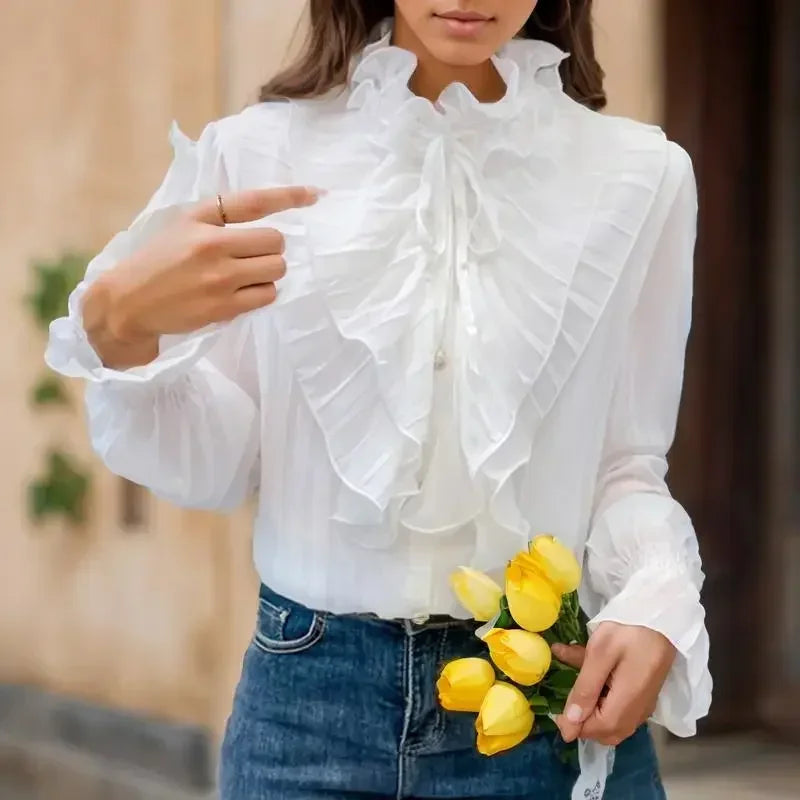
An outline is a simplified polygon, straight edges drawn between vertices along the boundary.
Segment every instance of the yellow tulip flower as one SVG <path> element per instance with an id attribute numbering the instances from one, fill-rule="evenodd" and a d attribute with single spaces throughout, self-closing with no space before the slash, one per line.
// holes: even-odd
<path id="1" fill-rule="evenodd" d="M 537 633 L 548 629 L 557 621 L 561 607 L 561 597 L 558 591 L 542 572 L 530 554 L 521 552 L 511 561 L 506 570 L 506 595 L 510 612 L 515 622 L 521 627 L 529 631 Z"/>
<path id="2" fill-rule="evenodd" d="M 573 592 L 579 587 L 581 580 L 581 568 L 572 550 L 566 547 L 555 537 L 547 535 L 537 536 L 530 544 L 529 549 L 531 556 L 539 568 L 562 595 Z"/>
<path id="3" fill-rule="evenodd" d="M 482 638 L 488 646 L 494 663 L 514 682 L 524 686 L 531 686 L 540 682 L 550 667 L 552 657 L 550 647 L 541 635 L 523 630 L 492 629 Z"/>
<path id="4" fill-rule="evenodd" d="M 461 567 L 449 577 L 452 587 L 462 605 L 467 609 L 477 621 L 489 621 L 498 613 L 503 590 L 497 583 L 484 573 L 467 567 Z"/>
<path id="5" fill-rule="evenodd" d="M 495 670 L 489 662 L 481 658 L 463 658 L 450 662 L 445 666 L 437 683 L 440 704 L 448 711 L 478 712 L 487 694 L 495 682 L 496 677 Z"/>
<path id="6" fill-rule="evenodd" d="M 510 684 L 501 682 L 495 684 L 488 692 L 481 707 L 476 723 L 477 739 L 477 748 L 482 755 L 490 756 L 518 745 L 527 738 L 533 728 L 535 716 L 527 699 L 518 688 Z"/>

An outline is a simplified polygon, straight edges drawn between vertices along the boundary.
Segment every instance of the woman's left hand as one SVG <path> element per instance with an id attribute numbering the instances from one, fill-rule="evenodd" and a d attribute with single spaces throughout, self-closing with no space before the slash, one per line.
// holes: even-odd
<path id="1" fill-rule="evenodd" d="M 570 742 L 577 738 L 594 740 L 607 745 L 617 745 L 632 735 L 654 712 L 658 697 L 676 656 L 676 649 L 663 635 L 648 628 L 604 622 L 593 633 L 586 648 L 575 645 L 553 645 L 553 653 L 559 660 L 579 669 L 580 673 L 567 701 L 564 714 L 555 719 L 565 741 Z"/>

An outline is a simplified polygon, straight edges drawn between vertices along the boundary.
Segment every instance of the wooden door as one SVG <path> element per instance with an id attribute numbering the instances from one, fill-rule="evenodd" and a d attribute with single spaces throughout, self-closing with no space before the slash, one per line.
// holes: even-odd
<path id="1" fill-rule="evenodd" d="M 768 253 L 770 267 L 769 302 L 769 395 L 767 437 L 767 535 L 769 557 L 764 569 L 764 625 L 761 690 L 761 711 L 766 724 L 789 739 L 800 742 L 800 4 L 795 0 L 775 0 L 770 91 L 771 148 L 769 208 L 770 212 Z"/>
<path id="2" fill-rule="evenodd" d="M 754 695 L 763 667 L 757 618 L 762 599 L 761 587 L 767 537 L 765 459 L 767 392 L 766 336 L 768 260 L 765 245 L 768 219 L 769 107 L 771 21 L 767 3 L 738 0 L 668 0 L 664 3 L 666 16 L 667 132 L 693 155 L 700 193 L 700 226 L 696 265 L 694 325 L 689 347 L 685 391 L 677 438 L 671 457 L 671 487 L 695 520 L 707 575 L 704 596 L 712 645 L 711 662 L 716 688 L 711 716 L 702 727 L 707 731 L 745 729 L 759 726 L 758 702 Z"/>

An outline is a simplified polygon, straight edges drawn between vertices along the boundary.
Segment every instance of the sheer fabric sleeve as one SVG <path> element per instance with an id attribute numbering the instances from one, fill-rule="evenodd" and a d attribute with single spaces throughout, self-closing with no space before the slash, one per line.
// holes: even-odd
<path id="1" fill-rule="evenodd" d="M 695 531 L 685 510 L 672 498 L 666 484 L 667 453 L 673 441 L 682 386 L 685 350 L 691 315 L 693 260 L 697 210 L 695 182 L 689 157 L 679 148 L 672 146 L 669 172 L 679 185 L 647 273 L 631 323 L 626 354 L 617 381 L 608 422 L 587 553 L 588 572 L 593 587 L 607 603 L 589 625 L 593 631 L 603 620 L 645 627 L 661 632 L 676 648 L 679 656 L 663 689 L 654 718 L 678 736 L 689 736 L 696 732 L 696 721 L 708 712 L 712 684 L 708 668 L 709 642 L 699 593 L 704 579 Z"/>
<path id="2" fill-rule="evenodd" d="M 226 190 L 228 183 L 216 126 L 213 122 L 194 143 L 173 126 L 171 138 L 175 156 L 160 187 L 130 228 L 117 235 L 89 265 L 85 277 L 69 298 L 69 314 L 51 324 L 46 363 L 59 374 L 86 379 L 86 404 L 90 436 L 94 449 L 113 472 L 152 489 L 155 494 L 188 507 L 227 509 L 239 505 L 255 482 L 259 447 L 259 395 L 251 321 L 246 315 L 226 325 L 212 325 L 186 336 L 162 336 L 158 358 L 146 365 L 119 371 L 105 367 L 87 339 L 81 316 L 81 303 L 87 288 L 97 277 L 136 250 L 192 202 Z"/>

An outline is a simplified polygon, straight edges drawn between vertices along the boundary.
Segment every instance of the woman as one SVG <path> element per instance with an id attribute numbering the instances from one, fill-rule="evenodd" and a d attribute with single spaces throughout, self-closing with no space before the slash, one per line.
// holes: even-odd
<path id="1" fill-rule="evenodd" d="M 221 779 L 223 799 L 307 800 L 360 797 L 567 798 L 577 774 L 559 758 L 557 738 L 542 734 L 495 760 L 476 754 L 472 718 L 440 711 L 433 694 L 437 671 L 446 660 L 478 651 L 472 624 L 462 620 L 447 578 L 456 565 L 499 568 L 538 531 L 554 532 L 587 559 L 583 603 L 594 615 L 587 652 L 561 647 L 557 655 L 584 666 L 559 725 L 564 736 L 619 746 L 606 798 L 663 798 L 651 742 L 642 723 L 653 715 L 679 735 L 691 735 L 710 698 L 698 548 L 691 523 L 665 487 L 666 453 L 673 437 L 689 322 L 696 199 L 690 160 L 657 129 L 595 113 L 604 104 L 602 73 L 593 56 L 589 0 L 311 0 L 311 39 L 301 60 L 263 89 L 262 103 L 209 125 L 196 144 L 174 132 L 175 161 L 146 210 L 96 258 L 70 301 L 70 316 L 53 324 L 47 361 L 63 374 L 85 377 L 93 444 L 110 469 L 182 505 L 227 510 L 258 491 L 253 554 L 262 582 L 257 623 L 223 745 Z"/>

